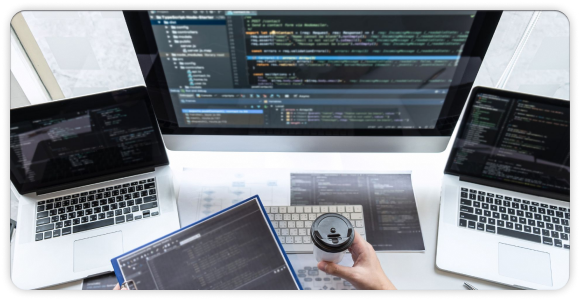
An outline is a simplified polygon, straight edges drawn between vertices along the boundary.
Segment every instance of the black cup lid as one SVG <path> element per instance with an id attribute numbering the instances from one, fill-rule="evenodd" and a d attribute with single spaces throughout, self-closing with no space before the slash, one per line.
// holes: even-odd
<path id="1" fill-rule="evenodd" d="M 311 227 L 311 238 L 313 243 L 319 248 L 324 251 L 334 253 L 345 251 L 351 246 L 354 240 L 354 228 L 348 219 L 339 214 L 332 213 L 328 213 L 320 216 L 314 221 Z"/>

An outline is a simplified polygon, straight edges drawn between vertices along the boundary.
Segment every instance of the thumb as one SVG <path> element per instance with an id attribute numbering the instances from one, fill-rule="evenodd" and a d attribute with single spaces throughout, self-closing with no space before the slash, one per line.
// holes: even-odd
<path id="1" fill-rule="evenodd" d="M 318 268 L 328 274 L 340 277 L 347 280 L 351 279 L 352 275 L 352 268 L 325 261 L 320 261 L 318 264 Z"/>

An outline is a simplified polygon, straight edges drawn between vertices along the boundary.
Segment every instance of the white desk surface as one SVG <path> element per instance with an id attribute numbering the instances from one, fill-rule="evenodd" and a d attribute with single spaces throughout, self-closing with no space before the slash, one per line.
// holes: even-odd
<path id="1" fill-rule="evenodd" d="M 504 289 L 509 288 L 504 286 L 439 270 L 435 267 L 435 262 L 441 181 L 445 164 L 450 149 L 441 153 L 414 153 L 410 154 L 392 153 L 269 153 L 209 152 L 181 152 L 169 151 L 171 167 L 174 171 L 174 182 L 176 195 L 178 195 L 182 167 L 223 169 L 244 168 L 284 169 L 344 171 L 412 171 L 412 180 L 426 249 L 425 253 L 378 253 L 384 271 L 398 289 L 465 289 L 462 284 L 467 281 L 479 289 Z M 50 289 L 80 289 L 82 281 L 56 286 Z"/>

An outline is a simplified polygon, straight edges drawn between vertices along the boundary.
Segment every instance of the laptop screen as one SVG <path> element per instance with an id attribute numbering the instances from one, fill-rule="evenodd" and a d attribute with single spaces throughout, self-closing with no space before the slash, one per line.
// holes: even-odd
<path id="1" fill-rule="evenodd" d="M 142 168 L 159 166 L 168 163 L 164 145 L 144 86 L 110 92 L 15 109 L 11 110 L 10 129 L 10 156 L 11 180 L 21 194 L 27 193 L 102 177 Z"/>
<path id="2" fill-rule="evenodd" d="M 570 110 L 568 101 L 552 99 L 487 89 L 477 88 L 472 93 L 473 98 L 466 109 L 463 122 L 460 128 L 445 173 L 470 176 L 505 184 L 499 187 L 509 189 L 506 184 L 521 192 L 537 191 L 546 196 L 546 192 L 569 196 L 570 190 Z"/>

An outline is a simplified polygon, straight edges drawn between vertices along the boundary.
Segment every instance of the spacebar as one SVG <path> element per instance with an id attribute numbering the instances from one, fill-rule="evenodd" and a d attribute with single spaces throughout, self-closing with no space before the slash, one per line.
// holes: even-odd
<path id="1" fill-rule="evenodd" d="M 99 221 L 90 223 L 78 225 L 73 227 L 73 233 L 94 229 L 106 226 L 113 225 L 114 223 L 114 218 L 110 218 L 103 220 Z"/>
<path id="2" fill-rule="evenodd" d="M 526 233 L 507 229 L 498 226 L 497 231 L 498 234 L 526 240 L 534 242 L 541 243 L 541 238 L 540 236 Z"/>

